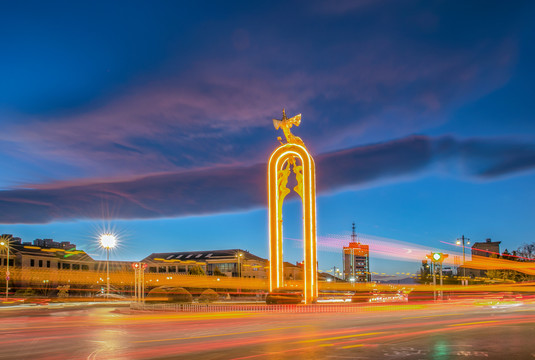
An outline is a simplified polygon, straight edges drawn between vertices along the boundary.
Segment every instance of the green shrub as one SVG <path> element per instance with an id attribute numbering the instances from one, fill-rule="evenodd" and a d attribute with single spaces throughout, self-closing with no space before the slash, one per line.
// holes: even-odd
<path id="1" fill-rule="evenodd" d="M 162 286 L 151 289 L 147 295 L 147 301 L 156 301 L 172 303 L 191 303 L 193 300 L 192 296 L 186 289 L 179 287 Z"/>
<path id="2" fill-rule="evenodd" d="M 194 265 L 196 266 L 189 267 L 188 272 L 189 275 L 205 275 L 205 273 L 202 267 L 198 265 Z"/>
<path id="3" fill-rule="evenodd" d="M 177 303 L 190 303 L 194 300 L 193 299 L 192 295 L 185 289 L 180 287 L 170 287 L 166 289 L 168 293 L 168 302 Z"/>
<path id="4" fill-rule="evenodd" d="M 160 286 L 154 288 L 149 291 L 146 297 L 147 301 L 163 301 L 161 302 L 167 301 L 168 293 L 167 295 L 166 287 L 164 286 Z"/>
<path id="5" fill-rule="evenodd" d="M 198 300 L 200 302 L 208 303 L 216 301 L 219 299 L 219 294 L 215 291 L 211 289 L 205 289 L 201 294 Z"/>
<path id="6" fill-rule="evenodd" d="M 16 297 L 32 297 L 36 295 L 35 291 L 31 288 L 27 288 L 23 289 L 17 289 L 14 295 Z"/>

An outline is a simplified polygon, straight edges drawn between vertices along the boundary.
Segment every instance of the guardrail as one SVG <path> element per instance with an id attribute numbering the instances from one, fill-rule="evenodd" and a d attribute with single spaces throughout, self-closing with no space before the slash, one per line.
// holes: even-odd
<path id="1" fill-rule="evenodd" d="M 355 312 L 362 311 L 366 308 L 372 306 L 395 306 L 400 304 L 355 304 L 351 303 L 337 304 L 312 304 L 308 305 L 302 304 L 279 304 L 275 305 L 259 304 L 200 304 L 196 303 L 154 304 L 132 303 L 130 307 L 132 310 L 153 311 L 180 312 L 262 312 L 293 313 L 315 313 L 319 312 L 323 313 L 332 312 Z"/>

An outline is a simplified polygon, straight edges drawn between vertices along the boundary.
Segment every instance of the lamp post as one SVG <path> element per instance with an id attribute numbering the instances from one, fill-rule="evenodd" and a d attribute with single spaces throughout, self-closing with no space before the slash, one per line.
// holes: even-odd
<path id="1" fill-rule="evenodd" d="M 456 244 L 460 246 L 462 242 L 463 258 L 463 264 L 462 262 L 463 268 L 463 285 L 466 277 L 465 256 L 465 239 L 467 245 L 470 245 L 470 240 L 463 235 L 462 236 L 460 239 L 457 239 Z"/>
<path id="2" fill-rule="evenodd" d="M 238 252 L 236 253 L 237 261 L 239 282 L 241 282 L 242 273 L 241 268 L 241 258 L 243 258 L 243 254 L 242 252 Z M 237 292 L 240 293 L 241 291 L 241 290 L 238 285 Z"/>
<path id="3" fill-rule="evenodd" d="M 109 251 L 116 246 L 117 242 L 117 240 L 116 236 L 110 233 L 105 233 L 100 236 L 100 246 L 106 249 L 107 256 L 106 260 L 107 280 L 107 287 L 106 298 L 109 299 L 110 284 L 109 281 L 110 280 L 109 275 Z"/>
<path id="4" fill-rule="evenodd" d="M 237 259 L 238 271 L 238 276 L 241 280 L 242 275 L 241 266 L 241 258 L 243 258 L 243 253 L 240 252 L 236 254 Z"/>
<path id="5" fill-rule="evenodd" d="M 7 251 L 6 274 L 6 283 L 5 298 L 6 302 L 8 300 L 9 288 L 9 280 L 10 278 L 9 265 L 10 250 L 9 245 L 9 240 L 4 238 L 0 240 L 0 246 L 5 247 Z"/>

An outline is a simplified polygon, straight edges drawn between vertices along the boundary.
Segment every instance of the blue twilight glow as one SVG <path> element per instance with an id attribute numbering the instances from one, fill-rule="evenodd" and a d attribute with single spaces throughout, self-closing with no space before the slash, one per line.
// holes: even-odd
<path id="1" fill-rule="evenodd" d="M 533 241 L 535 204 L 535 123 L 534 119 L 535 5 L 532 1 L 408 2 L 311 1 L 206 3 L 202 2 L 134 3 L 25 2 L 0 4 L 0 122 L 1 128 L 0 233 L 11 233 L 24 239 L 49 238 L 75 243 L 96 257 L 104 255 L 95 243 L 99 227 L 111 225 L 121 233 L 120 246 L 113 251 L 115 258 L 138 260 L 151 252 L 232 248 L 242 248 L 267 258 L 266 165 L 269 154 L 278 144 L 271 120 L 285 107 L 288 113 L 303 113 L 303 123 L 294 133 L 304 140 L 317 162 L 317 237 L 349 233 L 353 220 L 360 233 L 428 246 L 430 250 L 459 251 L 443 244 L 465 234 L 475 242 L 489 237 L 502 242 L 502 251 Z M 285 238 L 301 238 L 299 202 L 289 200 L 285 208 Z M 416 271 L 418 264 L 373 259 L 370 268 L 375 272 Z M 341 265 L 341 252 L 322 248 L 319 242 L 319 269 Z M 301 243 L 285 240 L 286 261 L 301 261 Z"/>

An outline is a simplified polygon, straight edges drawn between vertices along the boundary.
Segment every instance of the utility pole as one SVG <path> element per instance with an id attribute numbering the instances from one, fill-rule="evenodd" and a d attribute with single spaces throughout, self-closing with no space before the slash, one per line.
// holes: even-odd
<path id="1" fill-rule="evenodd" d="M 336 281 L 336 266 L 333 266 L 333 280 Z"/>

